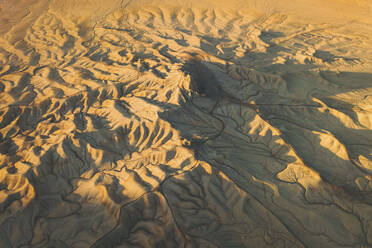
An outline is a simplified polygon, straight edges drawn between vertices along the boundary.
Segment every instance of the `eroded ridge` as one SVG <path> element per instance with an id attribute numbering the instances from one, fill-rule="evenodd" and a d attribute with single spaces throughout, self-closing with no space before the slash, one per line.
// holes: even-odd
<path id="1" fill-rule="evenodd" d="M 0 247 L 345 247 L 372 247 L 372 75 L 365 72 L 371 65 L 371 31 L 367 27 L 361 36 L 347 27 L 326 24 L 308 25 L 281 13 L 263 14 L 256 12 L 214 9 L 145 7 L 131 10 L 122 4 L 122 8 L 94 21 L 93 28 L 77 19 L 68 19 L 52 8 L 27 19 L 30 26 L 15 25 L 0 40 Z"/>

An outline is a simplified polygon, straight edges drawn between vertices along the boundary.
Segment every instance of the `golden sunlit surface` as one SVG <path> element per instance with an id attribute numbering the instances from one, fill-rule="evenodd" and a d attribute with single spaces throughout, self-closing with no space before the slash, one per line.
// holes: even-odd
<path id="1" fill-rule="evenodd" d="M 211 247 L 372 247 L 372 2 L 368 0 L 216 0 L 140 0 L 136 1 L 118 0 L 0 0 L 0 248 L 47 248 Z"/>

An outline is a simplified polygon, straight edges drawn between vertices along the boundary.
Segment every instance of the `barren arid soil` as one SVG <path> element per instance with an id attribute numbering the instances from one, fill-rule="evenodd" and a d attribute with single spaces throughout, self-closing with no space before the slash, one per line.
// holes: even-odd
<path id="1" fill-rule="evenodd" d="M 372 247 L 372 0 L 183 0 L 121 0 L 0 0 L 0 248 L 47 248 L 212 247 L 300 247 L 319 248 L 348 247 L 363 248 Z"/>

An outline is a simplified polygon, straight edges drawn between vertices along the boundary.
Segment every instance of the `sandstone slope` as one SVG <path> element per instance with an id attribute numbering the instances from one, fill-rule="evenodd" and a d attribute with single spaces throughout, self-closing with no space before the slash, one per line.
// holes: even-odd
<path id="1" fill-rule="evenodd" d="M 316 1 L 299 0 L 265 1 L 111 1 L 90 0 L 80 1 L 0 1 L 0 162 L 0 247 L 282 247 L 372 247 L 372 44 L 371 5 L 369 1 L 346 1 L 338 0 Z"/>

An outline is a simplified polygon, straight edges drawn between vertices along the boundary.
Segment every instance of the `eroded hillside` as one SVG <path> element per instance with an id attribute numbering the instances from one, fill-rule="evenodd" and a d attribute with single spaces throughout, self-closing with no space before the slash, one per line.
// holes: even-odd
<path id="1" fill-rule="evenodd" d="M 274 1 L 248 8 L 223 8 L 219 6 L 134 4 L 112 1 L 100 9 L 94 0 L 68 5 L 69 1 L 29 3 L 27 10 L 10 6 L 5 0 L 0 11 L 14 10 L 1 20 L 0 55 L 0 247 L 307 247 L 372 247 L 372 83 L 372 27 L 362 19 L 347 23 L 324 21 L 313 22 L 272 8 Z"/>

